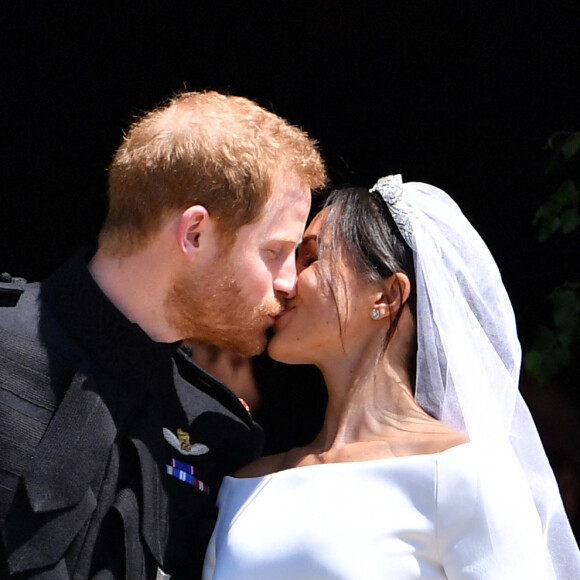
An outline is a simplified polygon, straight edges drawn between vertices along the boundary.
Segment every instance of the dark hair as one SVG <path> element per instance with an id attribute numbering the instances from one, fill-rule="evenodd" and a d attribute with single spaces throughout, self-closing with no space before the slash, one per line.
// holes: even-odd
<path id="1" fill-rule="evenodd" d="M 336 296 L 334 288 L 341 280 L 337 273 L 339 262 L 344 261 L 367 282 L 379 282 L 398 272 L 406 274 L 411 283 L 411 291 L 408 301 L 414 319 L 416 319 L 416 300 L 414 266 L 412 251 L 401 235 L 384 201 L 376 198 L 366 188 L 342 188 L 331 191 L 324 205 L 328 212 L 321 225 L 319 253 L 326 252 L 330 266 L 326 275 L 330 290 Z M 386 335 L 384 345 L 385 350 L 395 330 L 402 310 L 400 307 Z"/>

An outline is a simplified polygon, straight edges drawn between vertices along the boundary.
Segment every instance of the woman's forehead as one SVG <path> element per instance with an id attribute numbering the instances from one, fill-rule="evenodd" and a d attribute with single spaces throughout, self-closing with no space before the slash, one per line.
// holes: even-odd
<path id="1" fill-rule="evenodd" d="M 326 219 L 330 211 L 330 207 L 326 207 L 316 214 L 316 216 L 312 220 L 310 224 L 306 229 L 305 236 L 308 235 L 317 234 L 320 230 Z"/>

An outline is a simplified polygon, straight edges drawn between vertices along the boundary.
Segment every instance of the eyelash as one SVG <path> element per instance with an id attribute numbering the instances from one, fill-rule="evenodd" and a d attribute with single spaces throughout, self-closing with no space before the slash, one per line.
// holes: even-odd
<path id="1" fill-rule="evenodd" d="M 309 253 L 299 260 L 299 262 L 301 269 L 305 269 L 311 265 L 313 263 L 317 261 L 318 257 L 316 254 Z"/>
<path id="2" fill-rule="evenodd" d="M 279 259 L 282 254 L 281 250 L 275 249 L 268 249 L 264 252 L 269 258 L 270 260 L 275 261 Z"/>

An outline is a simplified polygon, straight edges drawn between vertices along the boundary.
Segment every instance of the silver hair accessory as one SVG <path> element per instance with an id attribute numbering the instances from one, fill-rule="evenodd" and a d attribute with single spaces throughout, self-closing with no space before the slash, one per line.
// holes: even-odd
<path id="1" fill-rule="evenodd" d="M 403 183 L 401 175 L 392 175 L 380 178 L 370 191 L 378 193 L 386 203 L 393 218 L 398 228 L 408 245 L 413 248 L 412 227 L 407 208 L 404 205 L 402 200 L 403 192 Z"/>
<path id="2" fill-rule="evenodd" d="M 541 534 L 540 545 L 546 546 L 546 572 L 538 572 L 538 578 L 580 578 L 580 555 L 562 504 L 558 487 L 533 421 L 518 388 L 521 353 L 513 310 L 496 264 L 486 245 L 453 200 L 442 190 L 423 183 L 403 183 L 400 175 L 382 177 L 371 190 L 381 195 L 403 237 L 413 251 L 416 282 L 417 310 L 417 350 L 416 401 L 430 414 L 443 422 L 464 432 L 483 453 L 492 469 L 497 470 L 499 465 L 508 466 L 504 482 L 518 486 L 518 494 L 528 502 Z M 500 543 L 505 530 L 490 530 L 491 540 Z"/>
<path id="3" fill-rule="evenodd" d="M 378 309 L 377 308 L 373 308 L 371 312 L 371 317 L 373 320 L 377 320 L 380 316 L 380 313 Z"/>

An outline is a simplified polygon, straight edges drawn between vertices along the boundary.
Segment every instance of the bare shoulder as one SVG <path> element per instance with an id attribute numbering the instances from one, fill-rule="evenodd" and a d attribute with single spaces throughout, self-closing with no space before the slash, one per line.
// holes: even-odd
<path id="1" fill-rule="evenodd" d="M 241 478 L 259 477 L 265 475 L 278 471 L 281 469 L 284 462 L 285 453 L 282 453 L 273 455 L 266 456 L 256 460 L 249 464 L 239 469 L 235 474 L 236 477 Z"/>
<path id="2" fill-rule="evenodd" d="M 470 442 L 469 436 L 460 431 L 437 420 L 429 422 L 420 432 L 408 433 L 394 447 L 396 450 L 394 454 L 398 456 L 432 454 L 439 453 L 460 445 Z"/>
<path id="3" fill-rule="evenodd" d="M 470 442 L 469 436 L 462 432 L 452 427 L 442 424 L 442 428 L 436 437 L 431 438 L 430 441 L 433 446 L 432 453 L 445 451 L 454 447 Z"/>

